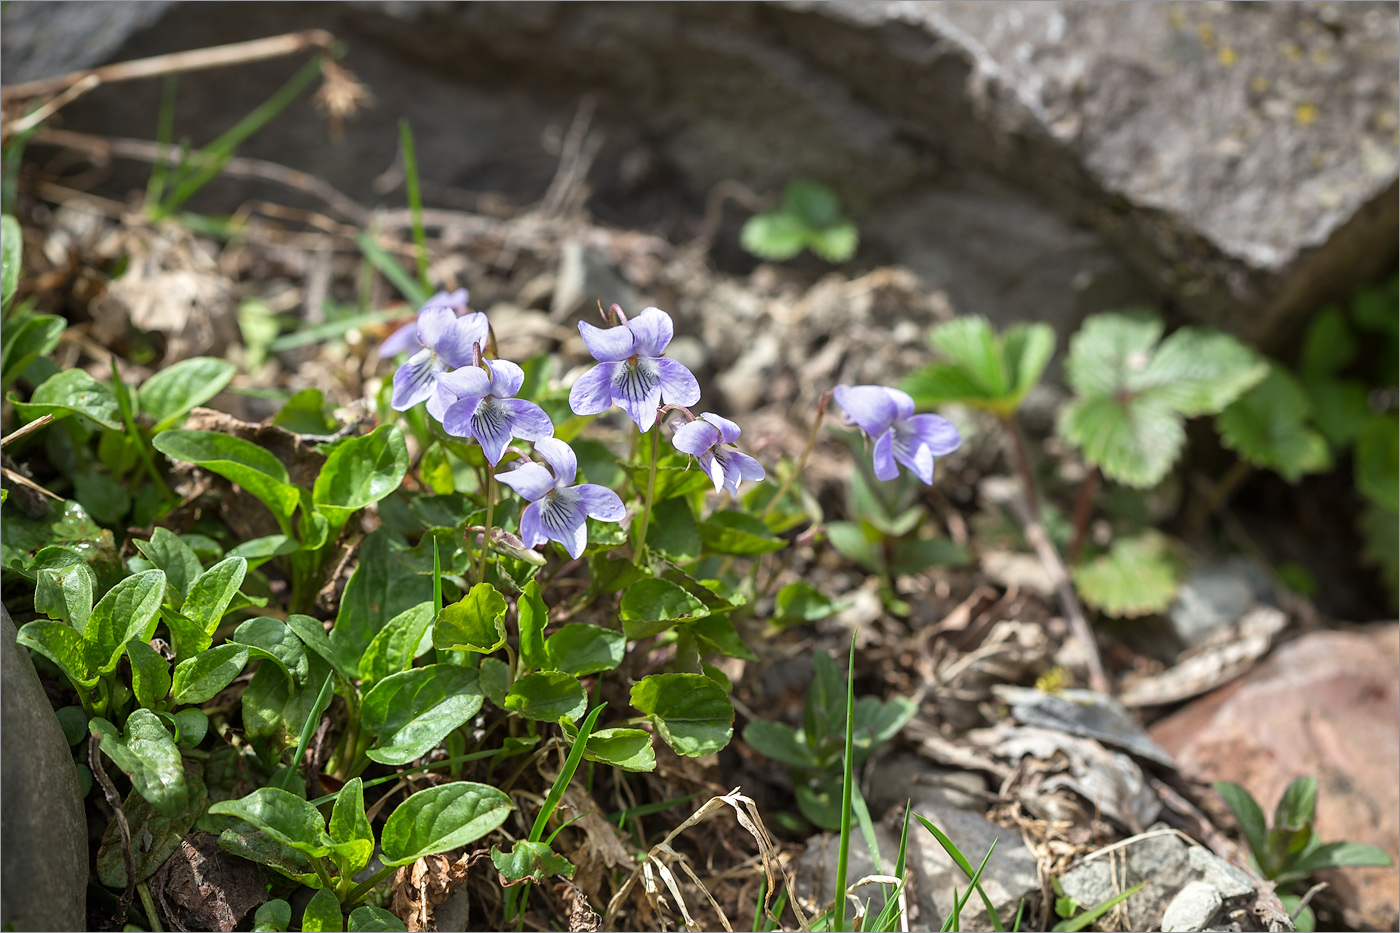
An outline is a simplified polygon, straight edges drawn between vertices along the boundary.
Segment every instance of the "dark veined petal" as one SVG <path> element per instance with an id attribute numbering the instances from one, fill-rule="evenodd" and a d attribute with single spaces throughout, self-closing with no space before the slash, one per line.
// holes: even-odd
<path id="1" fill-rule="evenodd" d="M 898 468 L 894 455 L 894 434 L 893 430 L 887 430 L 878 437 L 874 446 L 873 457 L 874 473 L 877 479 L 884 481 L 892 480 L 898 476 Z"/>
<path id="2" fill-rule="evenodd" d="M 404 411 L 427 399 L 433 392 L 435 378 L 444 368 L 437 356 L 429 348 L 423 348 L 397 369 L 394 376 L 391 404 L 395 410 Z"/>
<path id="3" fill-rule="evenodd" d="M 491 372 L 490 387 L 490 394 L 500 399 L 513 398 L 519 392 L 524 380 L 523 369 L 515 363 L 507 360 L 492 360 L 487 363 Z"/>
<path id="4" fill-rule="evenodd" d="M 531 502 L 521 513 L 519 529 L 521 538 L 525 546 L 534 549 L 548 540 L 542 528 L 540 518 L 540 505 L 536 502 Z"/>
<path id="5" fill-rule="evenodd" d="M 552 494 L 539 501 L 540 525 L 546 537 L 559 542 L 573 559 L 579 557 L 587 543 L 586 513 L 581 499 L 575 489 L 555 489 Z"/>
<path id="6" fill-rule="evenodd" d="M 524 462 L 518 467 L 495 474 L 495 478 L 510 487 L 525 500 L 532 502 L 539 500 L 555 487 L 555 479 L 552 473 L 543 465 L 531 462 Z"/>
<path id="7" fill-rule="evenodd" d="M 701 418 L 715 426 L 719 434 L 720 442 L 724 444 L 736 444 L 742 431 L 732 420 L 710 413 L 702 413 Z"/>
<path id="8" fill-rule="evenodd" d="M 378 353 L 381 358 L 390 358 L 400 353 L 414 351 L 420 346 L 417 334 L 417 319 L 399 328 L 381 343 Z"/>
<path id="9" fill-rule="evenodd" d="M 486 458 L 493 466 L 498 464 L 513 436 L 511 412 L 502 405 L 501 400 L 489 395 L 477 406 L 470 419 L 471 434 L 478 441 Z"/>
<path id="10" fill-rule="evenodd" d="M 647 307 L 638 315 L 626 323 L 636 340 L 634 352 L 641 356 L 660 357 L 673 337 L 673 323 L 669 314 L 656 307 Z"/>
<path id="11" fill-rule="evenodd" d="M 897 405 L 886 387 L 866 385 L 858 386 L 837 385 L 833 391 L 833 398 L 850 420 L 856 424 L 872 438 L 877 438 L 887 430 L 897 417 Z"/>
<path id="12" fill-rule="evenodd" d="M 548 416 L 540 406 L 533 402 L 523 399 L 508 398 L 497 400 L 497 404 L 509 413 L 512 436 L 529 441 L 536 441 L 553 436 L 554 427 Z"/>
<path id="13" fill-rule="evenodd" d="M 928 445 L 920 442 L 916 439 L 891 431 L 894 436 L 893 451 L 895 459 L 906 466 L 926 485 L 932 485 L 933 477 L 934 457 Z"/>
<path id="14" fill-rule="evenodd" d="M 598 414 L 613 406 L 613 400 L 611 388 L 616 370 L 624 364 L 616 362 L 604 362 L 596 365 L 579 377 L 571 388 L 569 399 L 571 410 L 577 415 L 589 415 Z"/>
<path id="15" fill-rule="evenodd" d="M 719 492 L 725 487 L 725 471 L 723 462 L 711 451 L 707 451 L 696 459 L 701 468 L 710 478 L 714 484 L 715 492 Z"/>
<path id="16" fill-rule="evenodd" d="M 446 432 L 456 437 L 465 438 L 473 437 L 472 424 L 472 418 L 483 399 L 474 397 L 469 397 L 457 401 L 447 406 L 440 420 Z"/>
<path id="17" fill-rule="evenodd" d="M 673 446 L 679 451 L 698 457 L 708 454 L 714 446 L 720 442 L 720 432 L 715 426 L 705 421 L 698 420 L 685 423 L 676 428 L 672 440 Z"/>
<path id="18" fill-rule="evenodd" d="M 606 487 L 595 484 L 581 484 L 571 488 L 578 496 L 581 503 L 588 516 L 602 521 L 615 522 L 620 521 L 626 516 L 626 509 L 618 495 Z"/>
<path id="19" fill-rule="evenodd" d="M 619 364 L 614 372 L 611 387 L 613 401 L 627 413 L 643 433 L 647 432 L 655 422 L 662 395 L 658 365 L 662 360 L 640 357 L 634 362 Z"/>
<path id="20" fill-rule="evenodd" d="M 586 322 L 579 322 L 579 330 L 586 348 L 595 359 L 601 362 L 618 362 L 626 359 L 634 353 L 635 339 L 633 333 L 628 327 L 620 325 L 608 328 L 599 328 Z"/>
<path id="21" fill-rule="evenodd" d="M 575 479 L 577 470 L 577 458 L 571 447 L 563 441 L 552 437 L 547 437 L 534 442 L 534 450 L 548 463 L 554 474 L 556 486 L 565 487 L 572 485 Z"/>
<path id="22" fill-rule="evenodd" d="M 654 360 L 659 375 L 662 399 L 665 403 L 684 406 L 695 405 L 700 399 L 701 395 L 698 383 L 694 375 L 680 362 L 671 358 L 661 357 Z"/>
<path id="23" fill-rule="evenodd" d="M 951 422 L 939 416 L 931 414 L 914 415 L 895 425 L 896 433 L 902 436 L 908 434 L 929 448 L 934 457 L 945 456 L 957 450 L 961 440 L 958 430 Z"/>

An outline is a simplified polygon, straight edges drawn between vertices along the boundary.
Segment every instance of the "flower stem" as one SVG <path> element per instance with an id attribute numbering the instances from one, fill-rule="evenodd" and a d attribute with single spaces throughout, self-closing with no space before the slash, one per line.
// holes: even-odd
<path id="1" fill-rule="evenodd" d="M 496 494 L 494 474 L 488 470 L 486 476 L 487 480 L 486 487 L 487 500 L 485 526 L 483 533 L 481 549 L 479 556 L 478 571 L 476 576 L 478 582 L 486 582 L 486 573 L 487 553 L 489 549 L 489 534 L 494 520 L 494 507 Z"/>
<path id="2" fill-rule="evenodd" d="M 823 421 L 826 408 L 833 394 L 828 390 L 819 398 L 815 420 L 805 447 L 795 464 L 793 469 L 784 480 L 776 493 L 769 501 L 760 516 L 765 519 L 786 494 L 797 477 L 801 474 L 814 447 Z"/>
<path id="3" fill-rule="evenodd" d="M 657 469 L 657 462 L 659 458 L 659 441 L 660 425 L 653 425 L 651 451 L 647 485 L 642 513 L 639 517 L 638 535 L 634 545 L 634 564 L 640 566 L 645 552 L 647 535 L 655 492 Z"/>
<path id="4" fill-rule="evenodd" d="M 1074 514 L 1073 535 L 1066 554 L 1066 563 L 1072 566 L 1077 562 L 1092 514 L 1093 500 L 1099 484 L 1100 472 L 1096 465 L 1090 465 L 1081 485 Z"/>
<path id="5" fill-rule="evenodd" d="M 1023 487 L 1023 494 L 1031 515 L 1039 521 L 1041 513 L 1039 498 L 1029 457 L 1026 440 L 1013 414 L 1001 420 L 1012 449 L 1015 466 Z"/>

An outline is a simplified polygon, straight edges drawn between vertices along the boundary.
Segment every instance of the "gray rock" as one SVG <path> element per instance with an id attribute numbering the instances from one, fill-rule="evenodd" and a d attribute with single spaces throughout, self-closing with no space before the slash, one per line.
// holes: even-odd
<path id="1" fill-rule="evenodd" d="M 795 869 L 794 882 L 796 891 L 810 913 L 825 909 L 832 902 L 839 856 L 839 836 L 828 832 L 810 837 Z M 898 850 L 899 839 L 881 824 L 875 824 L 875 836 L 881 859 L 881 872 L 876 872 L 874 861 L 862 833 L 853 830 L 847 860 L 847 887 L 872 873 L 892 873 Z M 884 905 L 884 887 L 871 884 L 858 890 L 857 894 L 862 901 L 872 900 L 872 910 L 879 911 Z"/>
<path id="2" fill-rule="evenodd" d="M 1157 928 L 1170 901 L 1193 878 L 1186 845 L 1176 833 L 1159 824 L 1114 851 L 1093 855 L 1059 878 L 1065 894 L 1087 908 L 1094 907 L 1140 882 L 1145 882 L 1143 888 L 1122 903 L 1127 915 L 1127 929 L 1146 930 Z"/>
<path id="3" fill-rule="evenodd" d="M 940 829 L 975 868 L 996 841 L 996 848 L 981 877 L 980 883 L 1004 925 L 1009 926 L 1023 898 L 1028 902 L 1028 912 L 1037 899 L 1040 888 L 1036 857 L 1024 843 L 1020 832 L 991 823 L 979 814 L 934 803 L 925 803 L 915 811 Z M 910 825 L 908 863 L 916 873 L 913 887 L 918 915 L 909 929 L 939 929 L 953 908 L 955 886 L 960 893 L 966 890 L 968 879 L 932 835 L 919 825 Z M 989 929 L 990 924 L 981 899 L 973 895 L 960 915 L 962 929 Z"/>
<path id="4" fill-rule="evenodd" d="M 631 316 L 642 309 L 637 294 L 618 274 L 612 266 L 576 238 L 570 238 L 564 245 L 560 255 L 560 264 L 550 307 L 550 321 L 557 323 L 564 321 L 577 312 L 581 312 L 583 318 L 596 326 L 604 326 L 595 309 L 600 302 L 604 310 L 616 302 Z"/>
<path id="5" fill-rule="evenodd" d="M 1191 881 L 1171 900 L 1161 920 L 1161 930 L 1165 933 L 1197 933 L 1206 929 L 1222 904 L 1221 894 L 1211 885 L 1202 881 Z"/>
<path id="6" fill-rule="evenodd" d="M 1189 863 L 1204 881 L 1212 885 L 1226 899 L 1240 898 L 1253 896 L 1255 892 L 1254 884 L 1246 873 L 1203 847 L 1192 847 L 1188 854 Z"/>
<path id="7" fill-rule="evenodd" d="M 86 930 L 86 887 L 88 875 L 88 832 L 77 775 L 70 748 L 27 652 L 16 643 L 16 629 L 8 613 L 0 606 L 0 749 L 0 786 L 4 804 L 0 805 L 0 854 L 4 880 L 0 902 L 0 923 L 10 930 Z"/>
<path id="8" fill-rule="evenodd" d="M 1115 699 L 1087 690 L 1064 690 L 1053 693 L 1011 685 L 994 685 L 992 691 L 998 699 L 1011 705 L 1012 714 L 1019 722 L 1095 739 L 1107 745 L 1123 749 L 1134 755 L 1174 768 L 1173 759 L 1149 738 L 1147 734 Z"/>
<path id="9" fill-rule="evenodd" d="M 897 751 L 884 758 L 877 758 L 866 769 L 864 796 L 874 819 L 879 820 L 891 810 L 902 816 L 906 800 L 911 803 L 915 812 L 921 812 L 925 805 L 971 810 L 984 808 L 987 788 L 982 777 L 976 773 L 939 768 L 917 755 Z"/>
<path id="10" fill-rule="evenodd" d="M 1257 602 L 1268 602 L 1273 596 L 1273 585 L 1263 570 L 1248 560 L 1235 558 L 1216 563 L 1206 563 L 1195 568 L 1183 584 L 1169 613 L 1173 629 L 1186 646 L 1195 647 L 1204 643 L 1215 632 L 1237 621 Z"/>

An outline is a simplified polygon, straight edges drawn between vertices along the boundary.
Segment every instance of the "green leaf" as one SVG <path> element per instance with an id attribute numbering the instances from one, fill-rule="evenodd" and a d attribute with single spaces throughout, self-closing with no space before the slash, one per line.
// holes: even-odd
<path id="1" fill-rule="evenodd" d="M 645 677 L 631 688 L 630 699 L 631 705 L 646 714 L 661 736 L 678 754 L 695 757 L 717 752 L 727 745 L 732 735 L 733 708 L 725 692 L 711 679 L 701 674 L 657 674 Z"/>
<path id="2" fill-rule="evenodd" d="M 1267 834 L 1267 826 L 1264 814 L 1250 793 L 1240 785 L 1225 781 L 1218 781 L 1214 786 L 1224 799 L 1227 805 L 1234 814 L 1245 836 L 1246 841 L 1257 864 L 1263 865 Z"/>
<path id="3" fill-rule="evenodd" d="M 855 255 L 859 242 L 859 235 L 856 226 L 850 222 L 816 231 L 810 231 L 807 238 L 807 244 L 818 256 L 832 263 L 845 262 Z"/>
<path id="4" fill-rule="evenodd" d="M 206 634 L 213 635 L 244 579 L 247 571 L 247 561 L 240 557 L 227 557 L 206 570 L 195 579 L 185 597 L 181 612 L 184 616 L 203 628 Z"/>
<path id="5" fill-rule="evenodd" d="M 354 909 L 350 914 L 346 929 L 352 933 L 405 933 L 406 927 L 392 912 L 379 907 L 367 905 Z"/>
<path id="6" fill-rule="evenodd" d="M 668 581 L 653 578 L 639 581 L 624 593 L 620 606 L 620 615 L 627 638 L 634 640 L 663 632 L 680 622 L 706 617 L 710 613 L 702 602 L 684 588 Z"/>
<path id="7" fill-rule="evenodd" d="M 519 650 L 521 663 L 529 670 L 543 669 L 551 663 L 547 652 L 546 641 L 543 634 L 548 622 L 548 611 L 542 598 L 540 584 L 533 580 L 526 584 L 516 604 L 519 635 Z M 559 667 L 562 671 L 568 668 Z"/>
<path id="8" fill-rule="evenodd" d="M 169 694 L 172 682 L 169 663 L 145 641 L 133 639 L 127 643 L 125 649 L 131 666 L 133 693 L 138 705 L 147 709 L 155 709 Z"/>
<path id="9" fill-rule="evenodd" d="M 1306 383 L 1316 426 L 1327 438 L 1334 449 L 1340 450 L 1353 442 L 1369 417 L 1368 393 L 1366 386 L 1357 380 L 1324 378 L 1311 380 Z"/>
<path id="10" fill-rule="evenodd" d="M 1298 370 L 1305 380 L 1312 380 L 1334 376 L 1351 364 L 1358 352 L 1357 342 L 1342 312 L 1337 307 L 1328 307 L 1317 313 L 1310 323 L 1303 344 Z"/>
<path id="11" fill-rule="evenodd" d="M 381 528 L 366 536 L 359 550 L 359 562 L 346 586 L 330 638 L 335 654 L 336 668 L 349 678 L 357 677 L 360 660 L 375 635 L 389 620 L 416 605 L 433 599 L 432 574 L 417 574 L 409 562 L 410 558 L 400 541 L 396 541 L 387 529 Z"/>
<path id="12" fill-rule="evenodd" d="M 1397 522 L 1395 514 L 1370 502 L 1362 512 L 1359 523 L 1363 534 L 1362 558 L 1364 562 L 1377 568 L 1390 593 L 1392 610 L 1395 606 L 1400 585 L 1400 526 Z"/>
<path id="13" fill-rule="evenodd" d="M 322 888 L 315 893 L 307 904 L 302 917 L 301 928 L 304 933 L 341 933 L 345 928 L 339 899 L 330 888 Z"/>
<path id="14" fill-rule="evenodd" d="M 985 318 L 964 315 L 939 325 L 930 332 L 929 339 L 933 348 L 946 360 L 912 374 L 905 382 L 905 388 L 921 408 L 952 402 L 959 402 L 989 411 L 1002 418 L 1010 417 L 1017 409 L 1025 395 L 1038 381 L 1054 350 L 1054 330 L 1045 324 L 1024 324 L 1011 327 L 999 338 Z"/>
<path id="15" fill-rule="evenodd" d="M 870 572 L 878 572 L 883 564 L 883 559 L 876 543 L 860 524 L 852 522 L 832 522 L 826 526 L 826 535 L 829 542 L 840 554 Z"/>
<path id="16" fill-rule="evenodd" d="M 854 703 L 854 724 L 853 741 L 857 762 L 865 759 L 876 747 L 894 737 L 917 714 L 917 705 L 907 698 L 897 696 L 888 701 L 882 701 L 876 697 L 864 696 Z"/>
<path id="17" fill-rule="evenodd" d="M 88 735 L 88 716 L 81 706 L 74 705 L 58 708 L 55 712 L 56 717 L 59 721 L 64 733 L 65 738 L 70 746 L 75 746 L 86 739 Z"/>
<path id="18" fill-rule="evenodd" d="M 487 657 L 482 659 L 479 668 L 480 686 L 483 693 L 497 708 L 504 709 L 506 693 L 509 689 L 512 677 L 509 665 L 497 658 Z"/>
<path id="19" fill-rule="evenodd" d="M 1131 380 L 1135 391 L 1145 391 L 1164 401 L 1176 411 L 1187 416 L 1216 414 L 1267 376 L 1268 364 L 1251 349 L 1230 335 L 1186 326 L 1174 332 L 1161 343 L 1139 380 Z"/>
<path id="20" fill-rule="evenodd" d="M 264 740 L 266 748 L 275 753 L 288 746 L 295 745 L 303 728 L 315 709 L 320 689 L 330 671 L 329 665 L 318 655 L 312 655 L 310 659 L 310 672 L 305 686 L 299 686 L 274 665 L 261 665 L 245 688 L 242 697 L 242 718 L 247 735 L 253 739 Z"/>
<path id="21" fill-rule="evenodd" d="M 48 414 L 60 419 L 76 413 L 83 415 L 103 426 L 116 431 L 124 430 L 116 399 L 108 388 L 95 380 L 83 369 L 71 369 L 56 374 L 37 387 L 27 403 L 15 402 L 15 408 L 28 422 Z"/>
<path id="22" fill-rule="evenodd" d="M 1306 473 L 1321 472 L 1330 468 L 1331 460 L 1326 440 L 1309 426 L 1311 408 L 1308 397 L 1300 383 L 1279 366 L 1273 364 L 1266 379 L 1224 410 L 1215 420 L 1224 445 L 1240 454 L 1243 459 L 1278 473 L 1294 484 Z"/>
<path id="23" fill-rule="evenodd" d="M 363 697 L 360 715 L 361 723 L 379 738 L 377 746 L 366 753 L 370 758 L 385 764 L 401 765 L 420 757 L 478 712 L 484 699 L 477 671 L 451 664 L 434 664 L 390 675 L 379 682 Z"/>
<path id="24" fill-rule="evenodd" d="M 177 746 L 182 749 L 194 749 L 203 741 L 208 732 L 209 724 L 208 716 L 201 710 L 197 708 L 187 708 L 175 712 L 172 717 L 179 732 L 176 742 Z"/>
<path id="25" fill-rule="evenodd" d="M 178 362 L 159 371 L 139 387 L 138 396 L 141 410 L 156 422 L 152 432 L 159 432 L 171 427 L 193 408 L 211 399 L 227 386 L 236 372 L 236 365 L 225 360 L 206 357 L 195 357 Z"/>
<path id="26" fill-rule="evenodd" d="M 271 867 L 296 883 L 315 889 L 322 887 L 321 879 L 314 873 L 310 860 L 305 854 L 289 846 L 284 845 L 245 821 L 237 820 L 233 825 L 222 830 L 219 837 L 219 847 L 241 858 Z"/>
<path id="27" fill-rule="evenodd" d="M 328 826 L 328 834 L 335 844 L 334 857 L 342 877 L 351 877 L 367 866 L 376 842 L 366 814 L 363 796 L 363 782 L 358 776 L 345 784 L 337 796 Z"/>
<path id="28" fill-rule="evenodd" d="M 504 699 L 504 708 L 527 718 L 540 721 L 556 722 L 563 718 L 577 719 L 583 715 L 587 706 L 587 695 L 582 685 L 575 677 L 561 671 L 533 672 L 517 679 L 510 687 Z"/>
<path id="29" fill-rule="evenodd" d="M 544 884 L 549 877 L 556 875 L 571 879 L 577 868 L 565 858 L 554 853 L 550 845 L 544 842 L 534 842 L 522 839 L 516 842 L 509 853 L 504 852 L 497 846 L 493 846 L 490 851 L 492 863 L 500 875 L 501 885 L 508 887 L 529 879 L 538 884 Z"/>
<path id="30" fill-rule="evenodd" d="M 235 483 L 262 501 L 285 526 L 300 502 L 301 490 L 290 483 L 286 468 L 272 453 L 246 440 L 210 431 L 167 430 L 154 435 L 152 446 L 174 460 L 194 463 Z"/>
<path id="31" fill-rule="evenodd" d="M 781 629 L 809 622 L 819 621 L 830 616 L 842 608 L 805 581 L 798 581 L 787 585 L 780 589 L 775 599 L 774 613 L 770 621 Z"/>
<path id="32" fill-rule="evenodd" d="M 631 728 L 609 728 L 596 730 L 590 733 L 585 748 L 585 758 L 632 772 L 652 772 L 655 768 L 655 756 L 650 734 L 643 730 Z M 566 724 L 564 730 L 566 737 L 573 741 L 574 734 Z"/>
<path id="33" fill-rule="evenodd" d="M 682 562 L 692 560 L 700 555 L 702 544 L 701 534 L 688 500 L 683 495 L 657 502 L 653 507 L 652 518 L 648 533 L 648 548 L 675 561 Z"/>
<path id="34" fill-rule="evenodd" d="M 1317 792 L 1317 780 L 1307 775 L 1296 779 L 1289 784 L 1276 807 L 1273 826 L 1297 829 L 1312 825 L 1315 816 Z"/>
<path id="35" fill-rule="evenodd" d="M 97 580 L 96 576 L 78 551 L 68 547 L 52 546 L 42 549 L 35 557 L 36 583 L 34 609 L 53 619 L 69 623 L 79 633 L 84 631 L 91 613 Z"/>
<path id="36" fill-rule="evenodd" d="M 1136 893 L 1144 887 L 1147 882 L 1143 881 L 1107 899 L 1098 905 L 1072 918 L 1061 921 L 1050 929 L 1055 933 L 1076 933 L 1089 927 L 1101 917 Z"/>
<path id="37" fill-rule="evenodd" d="M 282 407 L 273 419 L 273 423 L 295 433 L 310 435 L 328 435 L 336 433 L 340 426 L 327 412 L 323 393 L 317 388 L 308 388 L 295 393 Z"/>
<path id="38" fill-rule="evenodd" d="M 1400 424 L 1394 414 L 1372 417 L 1362 429 L 1357 439 L 1355 450 L 1355 481 L 1358 489 L 1376 505 L 1387 510 L 1393 515 L 1400 511 Z"/>
<path id="39" fill-rule="evenodd" d="M 96 673 L 108 673 L 116 668 L 126 643 L 133 639 L 149 641 L 154 632 L 166 586 L 164 572 L 152 570 L 128 577 L 117 584 L 94 606 L 82 638 L 89 644 Z"/>
<path id="40" fill-rule="evenodd" d="M 208 813 L 230 816 L 246 821 L 276 841 L 314 858 L 328 855 L 335 844 L 325 830 L 325 821 L 317 809 L 304 799 L 282 789 L 268 786 L 260 788 L 241 798 L 211 804 Z"/>
<path id="41" fill-rule="evenodd" d="M 0 307 L 7 309 L 17 290 L 22 266 L 23 237 L 21 228 L 15 217 L 7 213 L 0 216 Z"/>
<path id="42" fill-rule="evenodd" d="M 1395 863 L 1385 851 L 1374 846 L 1351 842 L 1337 842 L 1324 844 L 1305 852 L 1291 867 L 1291 871 L 1305 877 L 1317 871 L 1336 868 L 1359 867 L 1389 867 Z"/>
<path id="43" fill-rule="evenodd" d="M 1132 618 L 1166 610 L 1174 599 L 1184 574 L 1184 567 L 1169 538 L 1150 529 L 1134 536 L 1116 538 L 1108 553 L 1074 568 L 1072 574 L 1077 589 L 1086 603 L 1115 618 Z"/>
<path id="44" fill-rule="evenodd" d="M 787 545 L 788 541 L 773 536 L 761 519 L 740 511 L 723 511 L 715 513 L 708 519 L 700 524 L 700 536 L 706 550 L 711 553 L 741 556 L 755 556 L 779 550 Z"/>
<path id="45" fill-rule="evenodd" d="M 160 617 L 170 632 L 173 652 L 178 663 L 191 658 L 208 648 L 212 643 L 212 636 L 204 631 L 203 627 L 167 606 L 161 606 Z"/>
<path id="46" fill-rule="evenodd" d="M 800 217 L 786 212 L 776 211 L 752 216 L 745 223 L 741 231 L 740 241 L 743 248 L 761 259 L 772 261 L 783 261 L 797 256 L 806 247 L 809 228 Z"/>
<path id="47" fill-rule="evenodd" d="M 417 656 L 429 626 L 433 623 L 434 612 L 432 602 L 423 602 L 395 616 L 376 634 L 360 660 L 359 671 L 363 690 L 367 690 L 389 675 L 409 670 Z"/>
<path id="48" fill-rule="evenodd" d="M 407 865 L 424 856 L 448 851 L 471 843 L 498 828 L 514 807 L 507 795 L 493 787 L 470 782 L 460 781 L 436 786 L 414 794 L 397 807 L 387 820 L 381 834 L 382 859 L 386 868 Z"/>
<path id="49" fill-rule="evenodd" d="M 17 642 L 51 660 L 77 688 L 86 689 L 97 685 L 98 675 L 95 670 L 95 653 L 90 646 L 76 630 L 66 623 L 41 619 L 29 622 L 20 628 L 17 637 Z"/>
<path id="50" fill-rule="evenodd" d="M 1054 353 L 1055 345 L 1054 330 L 1048 324 L 1032 323 L 1021 323 L 1009 327 L 1002 336 L 1002 351 L 1010 378 L 1013 396 L 1019 401 L 1037 384 Z"/>
<path id="51" fill-rule="evenodd" d="M 309 658 L 299 638 L 280 620 L 269 617 L 259 617 L 240 624 L 229 640 L 234 643 L 245 645 L 257 650 L 255 655 L 271 660 L 298 686 L 304 685 L 309 672 Z"/>
<path id="52" fill-rule="evenodd" d="M 266 902 L 259 906 L 255 913 L 253 929 L 254 933 L 286 933 L 291 922 L 291 908 L 288 902 L 279 898 L 275 898 Z"/>
<path id="53" fill-rule="evenodd" d="M 409 459 L 403 432 L 395 425 L 383 425 L 367 435 L 341 442 L 329 456 L 316 479 L 312 496 L 316 509 L 342 521 L 352 512 L 379 501 L 397 489 L 408 469 Z"/>
<path id="54" fill-rule="evenodd" d="M 246 559 L 248 569 L 255 569 L 273 558 L 293 553 L 301 549 L 301 545 L 293 538 L 283 534 L 275 534 L 246 541 L 230 549 L 227 553 L 227 557 L 240 557 Z"/>
<path id="55" fill-rule="evenodd" d="M 101 751 L 124 773 L 131 779 L 134 789 L 164 815 L 174 817 L 187 807 L 188 789 L 180 753 L 172 737 L 154 713 L 146 709 L 137 709 L 127 717 L 125 738 L 107 719 L 97 718 L 90 721 L 89 728 L 92 734 L 99 737 Z"/>
<path id="56" fill-rule="evenodd" d="M 758 657 L 741 638 L 735 629 L 732 621 L 727 614 L 719 614 L 690 623 L 686 626 L 686 630 L 693 634 L 704 648 L 727 656 L 752 661 L 759 661 Z"/>
<path id="57" fill-rule="evenodd" d="M 785 186 L 783 194 L 783 209 L 802 220 L 805 226 L 818 230 L 832 227 L 841 223 L 841 216 L 839 199 L 833 190 L 825 185 L 805 179 L 798 179 L 790 182 Z"/>
<path id="58" fill-rule="evenodd" d="M 445 448 L 439 443 L 434 442 L 425 452 L 420 461 L 419 474 L 432 493 L 443 495 L 453 493 L 456 488 L 452 466 Z"/>
<path id="59" fill-rule="evenodd" d="M 1081 449 L 1086 459 L 1098 467 L 1108 478 L 1135 488 L 1151 488 L 1164 478 L 1179 455 L 1185 440 L 1185 430 L 1181 419 L 1167 406 L 1152 397 L 1136 397 L 1123 404 L 1112 397 L 1094 397 L 1078 398 L 1060 411 L 1057 431 L 1069 443 Z"/>
<path id="60" fill-rule="evenodd" d="M 746 726 L 743 733 L 745 743 L 764 756 L 794 767 L 816 769 L 820 764 L 797 732 L 787 725 L 762 719 L 754 719 Z"/>
<path id="61" fill-rule="evenodd" d="M 504 617 L 508 607 L 505 598 L 489 582 L 474 585 L 462 600 L 443 608 L 434 623 L 433 644 L 439 650 L 464 650 L 486 654 L 496 651 L 505 643 L 506 635 Z"/>
<path id="62" fill-rule="evenodd" d="M 546 661 L 533 667 L 548 667 L 577 676 L 581 676 L 616 669 L 625 657 L 626 638 L 622 633 L 587 623 L 572 623 L 562 627 L 544 641 L 543 651 Z"/>
<path id="63" fill-rule="evenodd" d="M 7 388 L 37 359 L 50 353 L 57 345 L 66 327 L 66 321 L 58 316 L 43 314 L 25 314 L 22 310 L 5 322 L 3 341 L 0 345 L 0 388 Z"/>
<path id="64" fill-rule="evenodd" d="M 298 637 L 305 646 L 327 663 L 330 667 L 335 667 L 332 643 L 321 622 L 315 618 L 302 614 L 293 613 L 288 616 L 285 623 Z"/>
<path id="65" fill-rule="evenodd" d="M 165 573 L 167 582 L 178 594 L 181 601 L 172 607 L 179 610 L 194 581 L 200 576 L 203 568 L 193 550 L 178 536 L 163 527 L 156 527 L 149 541 L 134 541 L 135 546 L 155 567 Z"/>

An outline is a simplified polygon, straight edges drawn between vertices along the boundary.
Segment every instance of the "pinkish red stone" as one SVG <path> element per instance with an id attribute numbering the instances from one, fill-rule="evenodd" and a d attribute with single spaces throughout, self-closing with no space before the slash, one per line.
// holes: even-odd
<path id="1" fill-rule="evenodd" d="M 1230 780 L 1247 787 L 1269 815 L 1290 780 L 1313 774 L 1319 782 L 1317 830 L 1324 841 L 1353 841 L 1377 845 L 1400 861 L 1400 626 L 1390 623 L 1348 632 L 1313 632 L 1282 647 L 1248 675 L 1204 697 L 1154 725 L 1150 736 L 1176 757 L 1185 775 L 1207 781 Z M 1361 928 L 1395 931 L 1400 915 L 1400 876 L 1392 869 L 1349 869 L 1324 876 L 1348 903 L 1347 922 Z"/>

